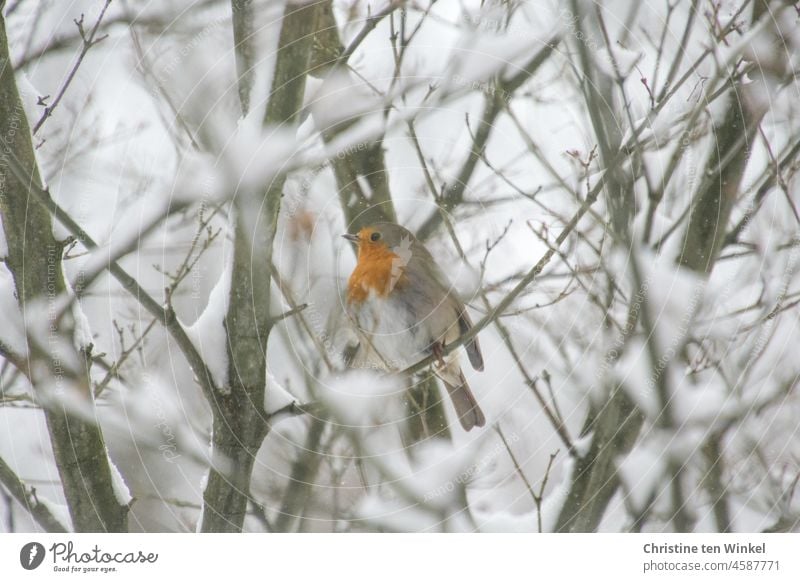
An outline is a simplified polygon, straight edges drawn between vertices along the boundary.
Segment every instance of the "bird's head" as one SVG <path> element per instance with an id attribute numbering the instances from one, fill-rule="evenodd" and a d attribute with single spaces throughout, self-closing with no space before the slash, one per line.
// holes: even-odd
<path id="1" fill-rule="evenodd" d="M 380 254 L 388 252 L 397 255 L 399 249 L 409 249 L 415 240 L 413 234 L 402 226 L 390 223 L 376 223 L 376 224 L 364 227 L 356 234 L 344 234 L 344 238 L 357 245 L 360 256 Z"/>

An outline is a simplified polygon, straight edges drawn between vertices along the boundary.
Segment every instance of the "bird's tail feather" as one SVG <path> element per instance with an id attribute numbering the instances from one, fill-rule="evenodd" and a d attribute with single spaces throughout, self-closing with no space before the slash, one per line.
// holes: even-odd
<path id="1" fill-rule="evenodd" d="M 464 430 L 468 431 L 475 427 L 481 427 L 485 425 L 486 419 L 473 394 L 458 364 L 451 364 L 441 370 L 437 370 L 437 375 L 441 378 L 447 389 L 454 406 L 457 416 Z"/>

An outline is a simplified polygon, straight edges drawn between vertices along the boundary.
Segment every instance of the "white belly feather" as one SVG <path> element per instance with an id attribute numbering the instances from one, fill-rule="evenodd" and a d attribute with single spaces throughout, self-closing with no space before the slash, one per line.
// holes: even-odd
<path id="1" fill-rule="evenodd" d="M 389 298 L 377 296 L 373 291 L 356 309 L 351 309 L 351 315 L 359 329 L 360 341 L 371 345 L 372 349 L 367 352 L 377 352 L 377 356 L 373 353 L 369 359 L 371 364 L 395 370 L 401 370 L 412 365 L 427 355 L 431 340 L 427 326 L 417 321 L 402 302 Z"/>

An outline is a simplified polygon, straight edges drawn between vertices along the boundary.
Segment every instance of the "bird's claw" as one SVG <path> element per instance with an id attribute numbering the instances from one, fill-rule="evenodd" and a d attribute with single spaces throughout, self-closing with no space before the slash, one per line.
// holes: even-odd
<path id="1" fill-rule="evenodd" d="M 436 359 L 437 360 L 433 363 L 441 369 L 444 368 L 446 364 L 443 357 L 443 345 L 439 342 L 434 342 L 431 347 L 431 351 Z"/>

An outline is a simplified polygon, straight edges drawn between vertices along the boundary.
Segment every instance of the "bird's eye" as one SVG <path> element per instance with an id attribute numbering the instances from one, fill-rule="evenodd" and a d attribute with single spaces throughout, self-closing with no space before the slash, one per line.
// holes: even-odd
<path id="1" fill-rule="evenodd" d="M 381 234 L 378 232 L 373 232 L 370 237 L 370 240 L 374 242 L 377 241 L 381 238 Z"/>

